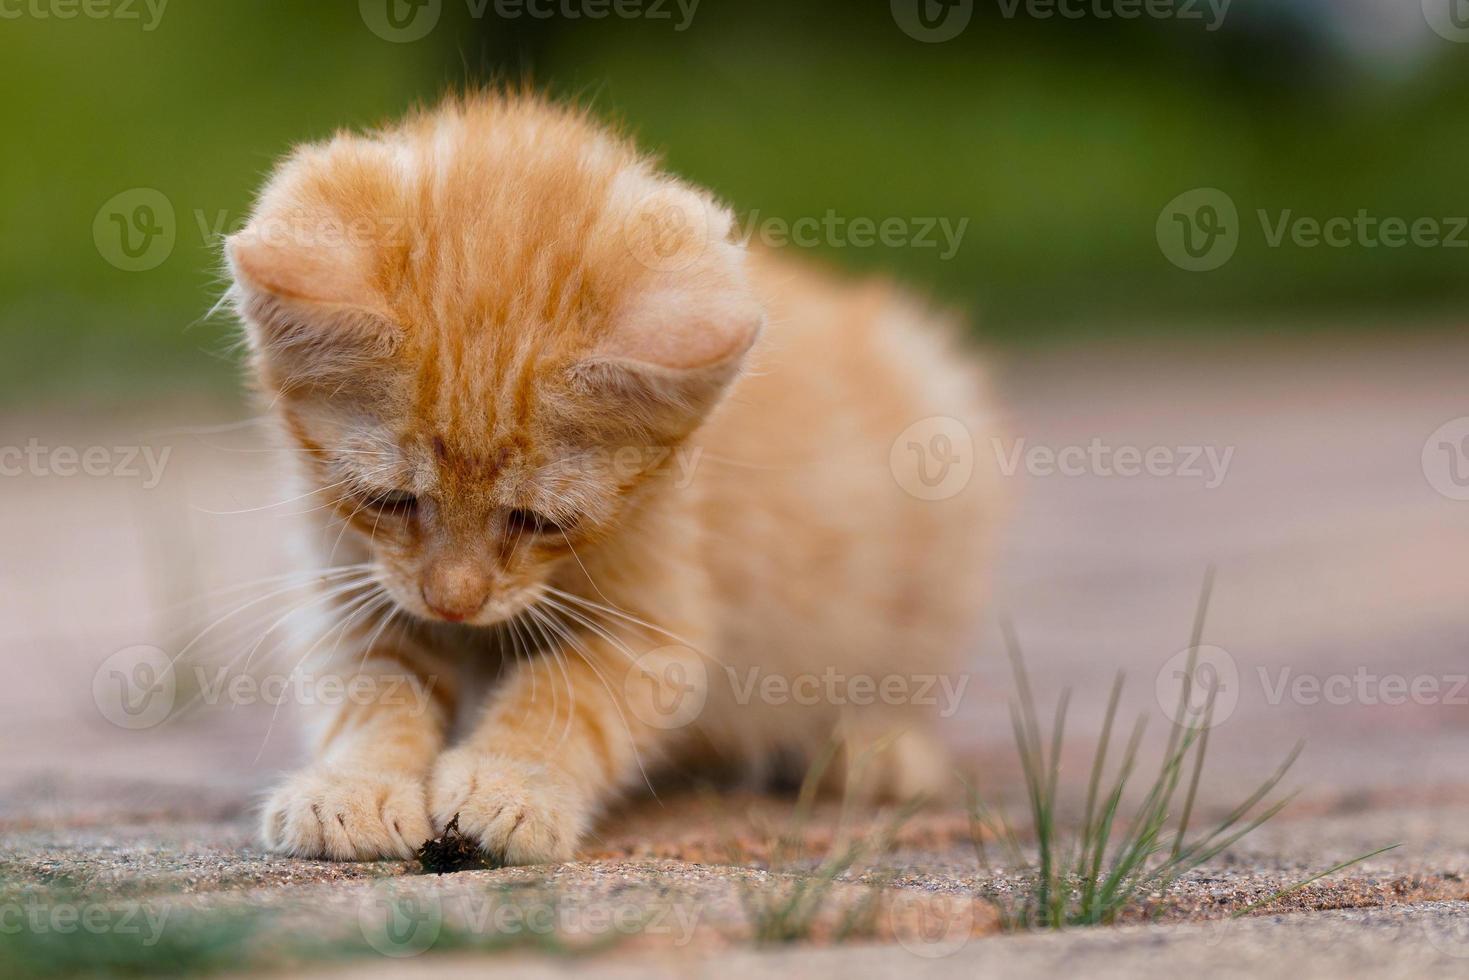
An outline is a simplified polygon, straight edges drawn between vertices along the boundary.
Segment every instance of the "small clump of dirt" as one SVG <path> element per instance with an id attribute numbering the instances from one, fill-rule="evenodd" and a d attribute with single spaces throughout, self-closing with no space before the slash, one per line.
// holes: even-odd
<path id="1" fill-rule="evenodd" d="M 422 873 L 439 875 L 468 870 L 492 869 L 501 866 L 490 861 L 473 840 L 458 830 L 458 813 L 448 824 L 440 837 L 425 842 L 418 850 L 416 856 L 422 867 Z"/>

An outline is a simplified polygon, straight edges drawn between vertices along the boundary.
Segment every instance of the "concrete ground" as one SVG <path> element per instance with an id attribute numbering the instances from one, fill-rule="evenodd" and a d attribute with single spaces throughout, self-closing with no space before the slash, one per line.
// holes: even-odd
<path id="1" fill-rule="evenodd" d="M 1221 691 L 1200 808 L 1221 814 L 1251 790 L 1299 738 L 1308 744 L 1287 784 L 1300 793 L 1282 815 L 1185 879 L 1153 920 L 1053 934 L 1009 934 L 973 892 L 1010 881 L 1003 868 L 979 867 L 961 810 L 940 806 L 906 822 L 890 855 L 832 881 L 794 944 L 754 943 L 822 854 L 887 826 L 888 812 L 858 812 L 843 831 L 834 804 L 823 805 L 804 829 L 805 858 L 773 862 L 769 841 L 789 825 L 789 799 L 683 797 L 636 803 L 609 818 L 577 861 L 562 867 L 419 876 L 409 864 L 337 865 L 270 858 L 251 839 L 252 802 L 298 755 L 287 715 L 263 704 L 206 704 L 137 731 L 110 722 L 94 688 L 114 652 L 142 644 L 173 651 L 241 600 L 228 586 L 285 570 L 270 451 L 231 406 L 156 405 L 135 415 L 51 409 L 0 419 L 0 446 L 108 447 L 112 476 L 35 472 L 6 478 L 0 593 L 0 954 L 18 974 L 119 967 L 151 936 L 140 971 L 217 969 L 544 975 L 579 970 L 715 975 L 761 969 L 868 977 L 922 971 L 1043 976 L 1084 967 L 1088 975 L 1315 975 L 1469 972 L 1469 502 L 1439 428 L 1469 414 L 1462 378 L 1469 342 L 1448 337 L 1393 340 L 1106 347 L 1018 357 L 997 368 L 1011 417 L 998 446 L 981 437 L 974 451 L 1022 461 L 1010 481 L 1018 504 L 1003 549 L 993 604 L 1016 624 L 1044 706 L 1065 686 L 1074 692 L 1064 782 L 1082 782 L 1113 673 L 1128 671 L 1124 713 L 1151 712 L 1159 735 L 1205 565 L 1219 569 L 1205 641 Z M 993 628 L 978 640 L 951 739 L 990 795 L 1016 802 L 1019 788 L 1005 704 L 1013 686 Z M 1226 915 L 1339 862 L 1395 842 L 1401 846 L 1233 922 Z M 129 446 L 172 450 L 156 483 L 122 465 Z M 1115 473 L 1131 450 L 1156 461 L 1152 476 Z M 196 646 L 201 665 L 233 647 L 217 634 Z M 1046 451 L 1084 462 L 1077 476 L 1049 469 Z"/>

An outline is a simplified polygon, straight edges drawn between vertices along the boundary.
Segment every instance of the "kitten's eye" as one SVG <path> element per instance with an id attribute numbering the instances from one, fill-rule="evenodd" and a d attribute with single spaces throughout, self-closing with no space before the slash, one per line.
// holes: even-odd
<path id="1" fill-rule="evenodd" d="M 562 532 L 563 528 L 548 517 L 533 511 L 525 509 L 514 509 L 509 512 L 506 523 L 508 532 L 516 535 L 527 534 L 552 534 Z"/>
<path id="2" fill-rule="evenodd" d="M 404 516 L 410 515 L 416 511 L 418 504 L 418 499 L 414 494 L 404 491 L 395 490 L 369 494 L 365 500 L 366 506 L 376 511 Z"/>

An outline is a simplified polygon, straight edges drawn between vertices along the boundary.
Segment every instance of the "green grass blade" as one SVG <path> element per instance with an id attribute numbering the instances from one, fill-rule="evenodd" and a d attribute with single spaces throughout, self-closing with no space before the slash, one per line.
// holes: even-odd
<path id="1" fill-rule="evenodd" d="M 974 847 L 979 871 L 982 873 L 991 867 L 984 841 L 984 837 L 987 830 L 983 804 L 979 796 L 977 788 L 964 778 L 963 773 L 955 773 L 964 788 L 968 805 L 967 810 L 971 840 Z"/>
<path id="2" fill-rule="evenodd" d="M 1244 801 L 1219 822 L 1213 830 L 1198 842 L 1191 846 L 1186 845 L 1174 860 L 1179 861 L 1191 860 L 1193 855 L 1206 850 L 1219 835 L 1228 833 L 1229 829 L 1237 824 L 1257 805 L 1275 789 L 1292 767 L 1303 749 L 1304 743 L 1299 741 L 1274 773 L 1266 780 Z"/>
<path id="3" fill-rule="evenodd" d="M 1195 670 L 1216 575 L 1212 565 L 1206 572 L 1199 597 L 1177 709 L 1158 771 L 1124 825 L 1120 810 L 1137 767 L 1147 716 L 1138 717 L 1110 780 L 1107 767 L 1124 678 L 1119 672 L 1112 686 L 1088 777 L 1080 827 L 1074 836 L 1064 834 L 1060 821 L 1061 761 L 1071 690 L 1060 693 L 1047 741 L 1042 734 L 1033 689 L 1013 625 L 1004 621 L 1002 631 L 1014 672 L 1016 694 L 1010 703 L 1011 724 L 1022 772 L 1037 853 L 1036 865 L 1027 862 L 1014 830 L 1002 810 L 991 810 L 968 783 L 970 826 L 981 868 L 989 864 L 982 837 L 991 832 L 1002 841 L 1025 876 L 1022 885 L 1013 892 L 992 888 L 989 895 L 1007 927 L 1052 927 L 1115 922 L 1121 913 L 1133 908 L 1160 913 L 1167 905 L 1147 899 L 1152 892 L 1165 897 L 1179 877 L 1215 857 L 1279 813 L 1292 800 L 1291 796 L 1260 808 L 1288 774 L 1303 749 L 1299 742 L 1266 780 L 1197 840 L 1188 839 L 1201 794 L 1218 694 L 1217 687 L 1208 689 L 1202 709 L 1192 709 Z M 1348 861 L 1240 911 L 1239 916 L 1389 848 Z M 1173 806 L 1182 787 L 1181 810 Z"/>
<path id="4" fill-rule="evenodd" d="M 1197 653 L 1201 643 L 1215 578 L 1215 567 L 1211 565 L 1206 568 L 1190 638 L 1189 653 L 1178 703 L 1174 716 L 1174 725 L 1165 755 L 1165 761 L 1173 755 L 1191 696 L 1191 686 L 1197 662 Z"/>
<path id="5" fill-rule="evenodd" d="M 1100 736 L 1090 772 L 1082 825 L 1082 835 L 1077 873 L 1080 878 L 1087 868 L 1089 851 L 1095 828 L 1093 821 L 1097 794 L 1104 770 L 1115 718 L 1119 705 L 1125 676 L 1122 671 L 1118 671 L 1111 689 Z"/>
<path id="6" fill-rule="evenodd" d="M 1311 884 L 1345 869 L 1402 846 L 1399 842 L 1340 863 L 1326 870 L 1288 887 L 1233 913 L 1230 918 L 1236 920 L 1253 911 L 1270 904 Z"/>
<path id="7" fill-rule="evenodd" d="M 1195 803 L 1206 754 L 1209 735 L 1211 729 L 1217 689 L 1211 690 L 1202 721 L 1202 730 L 1198 743 L 1198 747 L 1188 789 L 1173 846 L 1172 856 L 1176 858 L 1182 849 Z"/>
<path id="8" fill-rule="evenodd" d="M 1089 920 L 1093 920 L 1103 912 L 1100 903 L 1100 884 L 1105 857 L 1111 842 L 1112 832 L 1125 790 L 1134 770 L 1143 735 L 1146 729 L 1146 717 L 1140 715 L 1129 738 L 1115 782 L 1099 820 L 1099 824 L 1093 844 L 1092 866 L 1083 883 L 1084 891 L 1084 909 Z"/>

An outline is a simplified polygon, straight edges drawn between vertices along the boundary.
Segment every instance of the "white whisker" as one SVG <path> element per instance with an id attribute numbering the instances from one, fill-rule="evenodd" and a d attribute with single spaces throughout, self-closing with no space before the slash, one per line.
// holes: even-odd
<path id="1" fill-rule="evenodd" d="M 619 697 L 596 664 L 595 657 L 585 644 L 571 632 L 547 617 L 533 605 L 526 608 L 537 621 L 545 620 L 565 640 L 587 665 L 602 684 L 621 722 L 629 740 L 640 775 L 654 799 L 658 799 L 656 791 L 641 758 L 636 739 L 622 709 Z"/>

